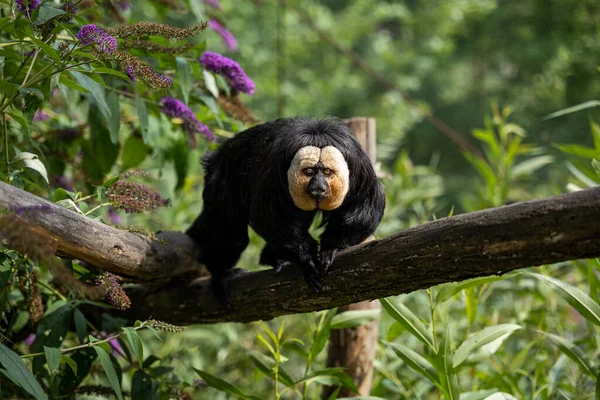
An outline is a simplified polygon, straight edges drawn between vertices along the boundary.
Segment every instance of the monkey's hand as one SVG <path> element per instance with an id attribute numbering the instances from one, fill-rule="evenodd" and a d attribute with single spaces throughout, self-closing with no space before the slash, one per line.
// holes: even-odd
<path id="1" fill-rule="evenodd" d="M 321 277 L 323 277 L 327 274 L 329 269 L 335 258 L 336 254 L 338 250 L 336 249 L 330 249 L 324 250 L 322 249 L 319 254 L 319 266 Z"/>

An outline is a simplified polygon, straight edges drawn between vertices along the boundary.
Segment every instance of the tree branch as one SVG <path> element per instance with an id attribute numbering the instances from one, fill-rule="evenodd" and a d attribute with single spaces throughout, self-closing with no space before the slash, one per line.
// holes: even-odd
<path id="1" fill-rule="evenodd" d="M 443 283 L 489 275 L 502 274 L 515 269 L 582 258 L 600 257 L 600 187 L 540 200 L 521 203 L 445 218 L 409 229 L 403 232 L 340 252 L 324 282 L 324 292 L 315 295 L 306 285 L 299 268 L 286 268 L 279 274 L 269 270 L 239 275 L 232 280 L 230 286 L 234 309 L 232 313 L 224 313 L 210 288 L 210 282 L 207 278 L 185 279 L 181 274 L 195 269 L 190 249 L 176 250 L 161 242 L 106 226 L 0 182 L 0 207 L 45 204 L 53 206 L 53 212 L 38 215 L 27 221 L 42 234 L 52 238 L 61 253 L 99 265 L 112 272 L 151 281 L 126 288 L 133 305 L 130 309 L 115 314 L 131 320 L 153 318 L 176 324 L 208 323 L 229 321 L 246 322 L 261 319 L 265 320 L 281 315 L 326 309 L 346 304 L 410 292 Z M 170 239 L 189 244 L 183 233 L 170 233 Z"/>

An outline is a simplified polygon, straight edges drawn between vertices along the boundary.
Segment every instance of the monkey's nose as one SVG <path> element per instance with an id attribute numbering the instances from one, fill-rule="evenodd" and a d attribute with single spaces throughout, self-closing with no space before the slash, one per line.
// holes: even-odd
<path id="1" fill-rule="evenodd" d="M 324 199 L 328 196 L 327 195 L 326 191 L 319 189 L 316 189 L 312 190 L 308 193 L 310 197 L 316 200 L 320 200 L 319 201 Z"/>

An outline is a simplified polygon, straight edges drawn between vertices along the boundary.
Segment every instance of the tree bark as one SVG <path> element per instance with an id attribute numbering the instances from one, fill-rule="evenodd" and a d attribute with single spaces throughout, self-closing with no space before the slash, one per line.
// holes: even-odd
<path id="1" fill-rule="evenodd" d="M 568 194 L 439 219 L 382 239 L 341 251 L 324 280 L 324 290 L 317 295 L 306 286 L 300 269 L 293 266 L 284 269 L 278 274 L 271 270 L 242 274 L 232 279 L 230 287 L 234 310 L 226 314 L 213 296 L 208 278 L 186 279 L 182 275 L 196 268 L 191 254 L 156 240 L 108 227 L 99 228 L 99 223 L 0 182 L 0 209 L 15 206 L 48 204 L 52 211 L 24 219 L 42 235 L 52 238 L 61 254 L 88 261 L 97 260 L 108 271 L 150 281 L 126 288 L 133 306 L 124 312 L 113 310 L 114 314 L 130 320 L 153 318 L 176 324 L 266 320 L 282 315 L 328 309 L 342 305 L 415 291 L 443 283 L 490 275 L 499 275 L 515 269 L 577 259 L 600 257 L 600 186 Z M 181 243 L 186 243 L 185 234 L 171 234 Z"/>
<path id="2" fill-rule="evenodd" d="M 348 397 L 356 395 L 365 396 L 369 395 L 372 388 L 373 366 L 379 331 L 379 318 L 360 326 L 330 331 L 327 363 L 327 367 L 343 367 L 345 371 L 352 379 L 359 392 L 355 393 L 343 387 L 338 394 L 339 397 Z M 376 158 L 376 118 L 356 117 L 345 121 L 367 154 L 375 168 Z M 382 309 L 379 300 L 360 302 L 342 306 L 338 309 L 338 313 L 356 310 Z M 322 399 L 327 400 L 337 387 L 328 386 L 323 388 Z M 373 239 L 369 238 L 366 242 Z"/>

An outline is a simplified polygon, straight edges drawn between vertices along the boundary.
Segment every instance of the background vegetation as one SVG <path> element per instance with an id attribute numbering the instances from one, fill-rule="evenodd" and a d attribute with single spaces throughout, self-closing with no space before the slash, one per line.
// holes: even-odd
<path id="1" fill-rule="evenodd" d="M 377 235 L 384 236 L 437 217 L 557 194 L 600 183 L 600 127 L 598 123 L 600 4 L 592 0 L 514 1 L 475 0 L 235 1 L 81 1 L 72 3 L 0 0 L 0 179 L 93 217 L 122 226 L 141 226 L 149 230 L 185 230 L 201 208 L 202 172 L 197 159 L 215 144 L 198 134 L 204 125 L 221 138 L 230 136 L 257 121 L 295 115 L 369 116 L 377 118 L 378 149 L 389 205 Z M 48 256 L 47 248 L 30 232 L 18 230 L 18 214 L 40 212 L 44 209 L 12 209 L 0 216 L 4 246 L 0 251 L 0 398 L 81 398 L 130 396 L 135 399 L 318 398 L 323 385 L 351 385 L 342 372 L 323 366 L 328 330 L 368 321 L 375 315 L 345 316 L 332 311 L 280 318 L 264 323 L 193 326 L 184 331 L 152 320 L 130 327 L 106 314 L 100 321 L 92 320 L 90 308 L 122 306 L 119 281 L 88 264 Z M 600 311 L 598 302 L 600 259 L 550 265 L 516 274 L 445 285 L 383 301 L 373 394 L 381 398 L 517 399 L 592 399 L 600 393 L 598 368 Z M 236 60 L 257 86 L 253 96 L 237 91 L 226 77 L 208 70 L 197 58 L 208 49 Z M 216 29 L 177 32 L 170 40 L 166 28 L 146 29 L 136 36 L 108 29 L 145 20 L 184 28 L 215 19 L 237 38 L 237 48 Z M 61 278 L 61 270 L 70 272 L 81 282 L 96 282 L 108 292 L 106 301 L 84 299 Z M 433 115 L 472 144 L 467 152 L 429 123 Z M 261 239 L 255 235 L 239 266 L 255 270 Z M 116 38 L 117 54 L 102 34 L 82 38 L 81 27 L 92 23 Z M 192 110 L 193 116 L 164 107 L 164 96 L 180 99 Z M 122 199 L 135 190 L 155 202 L 130 204 Z M 172 205 L 141 214 L 125 214 L 163 204 L 153 188 Z"/>

